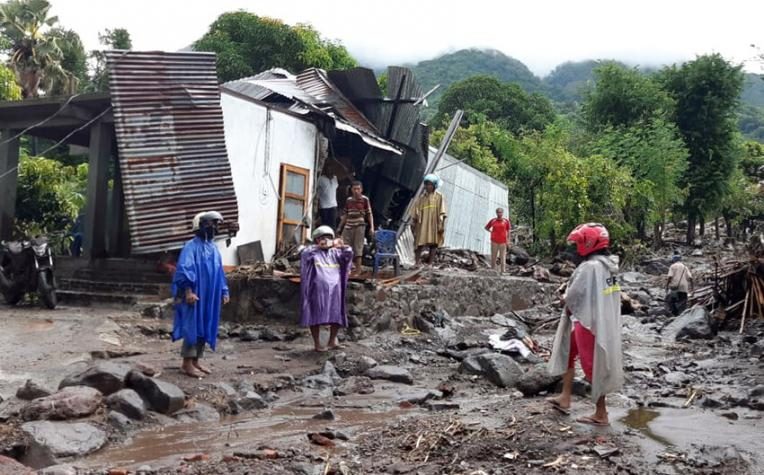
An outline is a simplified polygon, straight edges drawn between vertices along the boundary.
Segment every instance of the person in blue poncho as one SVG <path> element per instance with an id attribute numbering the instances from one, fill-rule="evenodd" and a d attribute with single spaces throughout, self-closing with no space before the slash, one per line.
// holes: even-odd
<path id="1" fill-rule="evenodd" d="M 221 305 L 229 303 L 229 292 L 220 254 L 214 242 L 214 238 L 223 219 L 220 213 L 212 211 L 197 214 L 194 218 L 192 227 L 195 237 L 186 243 L 180 254 L 173 280 L 172 293 L 175 299 L 175 316 L 172 336 L 173 342 L 183 338 L 181 353 L 183 360 L 181 371 L 191 377 L 198 378 L 212 372 L 199 362 L 207 343 L 214 352 L 216 344 Z"/>

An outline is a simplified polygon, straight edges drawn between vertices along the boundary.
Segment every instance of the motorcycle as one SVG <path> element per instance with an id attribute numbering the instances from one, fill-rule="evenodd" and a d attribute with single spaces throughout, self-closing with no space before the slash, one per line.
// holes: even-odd
<path id="1" fill-rule="evenodd" d="M 53 269 L 53 260 L 47 237 L 38 237 L 27 240 L 0 243 L 2 250 L 0 257 L 0 291 L 3 295 L 8 305 L 15 305 L 28 293 L 36 292 L 45 306 L 50 309 L 54 309 L 57 304 L 56 286 Z"/>

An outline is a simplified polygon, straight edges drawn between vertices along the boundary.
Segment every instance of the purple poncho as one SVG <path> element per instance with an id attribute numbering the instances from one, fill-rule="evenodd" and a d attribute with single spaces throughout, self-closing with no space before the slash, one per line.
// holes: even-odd
<path id="1" fill-rule="evenodd" d="M 303 251 L 301 257 L 301 325 L 305 327 L 320 325 L 336 324 L 344 327 L 348 326 L 345 305 L 346 290 L 353 253 L 351 247 L 333 248 L 323 250 L 316 246 L 310 246 Z"/>

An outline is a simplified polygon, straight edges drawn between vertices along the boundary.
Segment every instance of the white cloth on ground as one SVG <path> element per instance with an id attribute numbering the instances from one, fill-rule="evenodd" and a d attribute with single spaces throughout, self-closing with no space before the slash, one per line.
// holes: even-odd
<path id="1" fill-rule="evenodd" d="M 595 335 L 595 349 L 592 380 L 592 398 L 595 402 L 599 397 L 619 390 L 624 383 L 621 340 L 622 325 L 620 291 L 617 278 L 618 266 L 618 256 L 594 255 L 584 262 L 575 270 L 570 280 L 565 297 L 565 305 L 572 314 L 572 318 L 563 313 L 555 337 L 553 351 L 548 367 L 550 374 L 559 375 L 567 371 L 568 365 L 573 318 Z"/>

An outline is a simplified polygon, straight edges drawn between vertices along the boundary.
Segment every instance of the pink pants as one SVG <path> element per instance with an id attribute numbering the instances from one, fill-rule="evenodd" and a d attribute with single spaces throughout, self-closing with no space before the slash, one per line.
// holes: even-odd
<path id="1" fill-rule="evenodd" d="M 569 355 L 568 368 L 574 368 L 574 364 L 576 357 L 578 357 L 586 378 L 590 383 L 592 379 L 595 344 L 595 335 L 578 322 L 574 322 L 574 331 L 571 334 L 570 354 Z"/>

